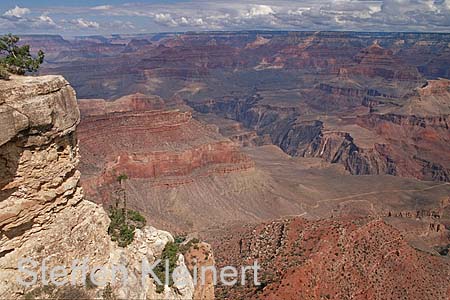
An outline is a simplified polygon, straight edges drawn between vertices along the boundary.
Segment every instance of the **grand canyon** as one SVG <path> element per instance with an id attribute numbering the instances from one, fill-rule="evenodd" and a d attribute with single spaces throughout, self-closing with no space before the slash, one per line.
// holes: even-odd
<path id="1" fill-rule="evenodd" d="M 194 288 L 190 283 L 164 290 L 167 299 L 450 299 L 450 33 L 416 33 L 297 31 L 225 31 L 97 36 L 66 38 L 56 35 L 21 35 L 21 42 L 47 54 L 37 77 L 15 77 L 0 84 L 0 173 L 0 221 L 1 227 L 0 268 L 5 279 L 15 274 L 10 264 L 24 252 L 41 257 L 51 249 L 39 245 L 53 243 L 66 229 L 73 233 L 64 240 L 74 257 L 83 256 L 78 247 L 95 254 L 97 262 L 111 264 L 127 255 L 135 260 L 143 247 L 146 256 L 156 259 L 176 236 L 185 236 L 200 243 L 179 258 L 179 264 L 188 270 L 193 259 L 206 255 L 203 264 L 222 266 L 251 265 L 255 260 L 261 264 L 261 285 L 229 286 Z M 128 175 L 123 184 L 129 207 L 143 215 L 150 226 L 140 229 L 137 240 L 123 251 L 107 238 L 108 210 L 113 206 L 120 173 Z M 147 291 L 118 285 L 111 288 L 121 298 L 158 299 L 153 285 Z M 25 294 L 10 282 L 2 287 L 4 293 L 13 297 Z M 111 253 L 99 253 L 89 246 L 96 241 Z M 87 292 L 89 297 L 99 296 L 100 290 Z"/>

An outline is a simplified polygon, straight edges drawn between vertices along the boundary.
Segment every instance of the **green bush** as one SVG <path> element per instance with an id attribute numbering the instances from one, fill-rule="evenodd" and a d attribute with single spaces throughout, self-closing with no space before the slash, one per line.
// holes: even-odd
<path id="1" fill-rule="evenodd" d="M 138 212 L 133 210 L 128 210 L 128 217 L 130 221 L 132 221 L 137 228 L 142 228 L 144 227 L 146 223 L 146 219 Z"/>
<path id="2" fill-rule="evenodd" d="M 196 237 L 190 240 L 186 244 L 182 244 L 186 241 L 186 236 L 177 236 L 174 238 L 175 242 L 171 242 L 167 243 L 161 255 L 161 262 L 154 268 L 154 272 L 156 276 L 161 280 L 162 285 L 157 285 L 156 289 L 157 293 L 161 293 L 164 289 L 164 285 L 166 281 L 165 266 L 167 259 L 169 262 L 169 287 L 173 286 L 173 282 L 172 275 L 174 270 L 177 266 L 178 257 L 179 253 L 184 255 L 191 247 L 197 247 L 200 242 Z"/>
<path id="3" fill-rule="evenodd" d="M 197 250 L 199 249 L 199 248 L 198 244 L 200 243 L 199 239 L 195 238 L 193 238 L 186 243 L 179 246 L 180 248 L 180 254 L 181 252 L 184 256 L 192 247 Z"/>
<path id="4" fill-rule="evenodd" d="M 186 236 L 182 235 L 178 235 L 180 236 L 176 236 L 174 237 L 175 243 L 180 244 L 182 243 L 186 240 Z"/>
<path id="5" fill-rule="evenodd" d="M 133 224 L 129 224 L 126 220 L 122 209 L 118 209 L 111 206 L 109 217 L 110 215 L 111 222 L 109 227 L 108 232 L 112 240 L 117 242 L 120 247 L 127 247 L 134 239 L 135 232 L 136 226 Z M 145 220 L 138 212 L 133 212 L 136 219 L 141 221 L 134 221 L 138 226 L 138 228 L 142 228 L 145 224 Z"/>
<path id="6" fill-rule="evenodd" d="M 166 260 L 170 261 L 169 262 L 169 279 L 168 277 L 169 286 L 173 286 L 173 281 L 172 274 L 174 270 L 177 266 L 178 254 L 180 253 L 179 244 L 170 242 L 166 244 L 166 245 L 162 253 L 161 258 L 161 262 L 155 267 L 154 272 L 159 279 L 163 285 L 157 285 L 157 290 L 156 288 L 157 293 L 161 293 L 164 289 L 164 285 L 166 281 L 166 276 L 165 272 Z"/>
<path id="7" fill-rule="evenodd" d="M 11 34 L 0 37 L 0 64 L 4 70 L 4 72 L 9 72 L 14 74 L 23 75 L 27 72 L 36 72 L 44 60 L 44 54 L 40 49 L 38 52 L 36 57 L 33 57 L 30 53 L 30 46 L 28 45 L 18 46 L 17 43 L 19 42 L 20 38 Z M 0 78 L 5 79 L 9 78 L 5 74 L 1 75 L 2 72 L 0 70 Z"/>

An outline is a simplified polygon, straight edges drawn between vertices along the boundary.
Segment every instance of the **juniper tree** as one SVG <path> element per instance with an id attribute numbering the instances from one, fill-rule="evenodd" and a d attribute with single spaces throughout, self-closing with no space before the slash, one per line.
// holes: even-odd
<path id="1" fill-rule="evenodd" d="M 33 57 L 30 53 L 30 46 L 28 45 L 19 46 L 17 45 L 20 39 L 19 37 L 11 34 L 0 37 L 0 78 L 5 79 L 9 78 L 8 72 L 19 75 L 23 75 L 28 72 L 36 72 L 39 68 L 43 61 L 45 56 L 43 51 L 39 50 L 36 57 Z"/>

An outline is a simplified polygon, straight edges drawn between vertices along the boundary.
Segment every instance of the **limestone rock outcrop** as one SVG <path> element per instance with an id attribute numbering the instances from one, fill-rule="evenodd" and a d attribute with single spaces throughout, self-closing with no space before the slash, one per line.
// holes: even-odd
<path id="1" fill-rule="evenodd" d="M 43 296 L 44 286 L 42 280 L 50 278 L 48 272 L 42 271 L 41 264 L 44 260 L 49 271 L 55 266 L 64 266 L 66 273 L 59 278 L 59 282 L 74 278 L 80 293 L 86 297 L 101 298 L 105 292 L 106 286 L 95 286 L 83 291 L 83 274 L 72 270 L 73 263 L 78 259 L 77 266 L 87 258 L 88 271 L 95 266 L 105 267 L 108 271 L 119 265 L 126 266 L 128 277 L 126 282 L 112 280 L 111 272 L 94 273 L 109 282 L 110 291 L 120 298 L 147 299 L 191 299 L 194 291 L 192 278 L 188 275 L 183 286 L 166 287 L 163 294 L 157 294 L 154 282 L 149 276 L 142 277 L 142 259 L 146 258 L 150 264 L 156 260 L 168 242 L 173 242 L 173 238 L 169 233 L 150 227 L 136 230 L 134 240 L 127 248 L 119 248 L 110 238 L 107 232 L 110 221 L 105 209 L 84 199 L 82 189 L 79 185 L 80 173 L 77 169 L 79 158 L 76 131 L 80 116 L 74 91 L 65 79 L 59 76 L 39 77 L 12 77 L 11 81 L 0 81 L 0 268 L 0 293 L 3 297 L 13 299 L 35 295 Z M 16 279 L 17 275 L 29 283 L 31 279 L 18 269 L 19 260 L 29 258 L 40 265 L 29 265 L 28 269 L 34 271 L 37 280 L 25 287 Z M 188 270 L 181 255 L 178 262 L 182 269 Z"/>

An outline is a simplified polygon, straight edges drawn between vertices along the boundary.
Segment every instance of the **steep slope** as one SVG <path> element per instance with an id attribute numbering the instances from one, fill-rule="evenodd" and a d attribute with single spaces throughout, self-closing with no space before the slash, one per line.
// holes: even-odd
<path id="1" fill-rule="evenodd" d="M 374 132 L 385 140 L 389 147 L 390 158 L 396 163 L 397 174 L 401 176 L 412 176 L 426 180 L 445 181 L 450 181 L 450 157 L 448 153 L 450 138 L 449 122 L 450 110 L 450 81 L 445 79 L 428 81 L 425 86 L 415 89 L 405 99 L 404 105 L 397 107 L 379 107 L 371 114 L 357 117 L 357 124 Z"/>
<path id="2" fill-rule="evenodd" d="M 79 113 L 74 91 L 62 77 L 56 76 L 39 77 L 12 77 L 11 81 L 0 83 L 0 238 L 0 293 L 3 297 L 11 299 L 36 297 L 43 298 L 51 296 L 55 287 L 60 297 L 72 299 L 98 297 L 104 294 L 105 286 L 94 286 L 89 289 L 82 288 L 86 281 L 84 272 L 75 272 L 71 267 L 79 265 L 87 258 L 86 266 L 90 271 L 95 266 L 106 267 L 108 273 L 94 273 L 110 283 L 110 291 L 120 298 L 171 299 L 191 299 L 194 291 L 192 280 L 189 275 L 184 284 L 165 289 L 164 294 L 157 294 L 155 285 L 150 277 L 141 278 L 142 272 L 141 261 L 145 256 L 151 263 L 159 256 L 168 242 L 174 241 L 169 233 L 150 227 L 136 230 L 134 242 L 126 248 L 120 248 L 112 242 L 107 232 L 110 221 L 105 211 L 94 203 L 85 200 L 82 189 L 79 185 L 80 173 L 77 169 L 79 158 L 75 128 L 79 121 Z M 41 281 L 55 265 L 65 267 L 65 274 L 57 277 L 59 282 L 65 283 L 64 287 L 46 286 Z M 18 263 L 25 258 L 31 258 L 37 265 L 28 265 L 29 270 L 35 271 L 37 281 L 26 286 L 17 281 L 17 277 L 27 281 L 31 279 L 18 269 Z M 113 281 L 111 270 L 113 266 L 123 265 L 125 261 L 128 269 L 128 282 Z M 185 269 L 183 256 L 179 256 L 178 264 Z M 47 274 L 40 267 L 43 262 L 47 267 Z M 70 285 L 71 278 L 75 279 L 77 286 Z"/>
<path id="3" fill-rule="evenodd" d="M 114 101 L 92 100 L 80 101 L 82 116 L 79 133 L 80 149 L 82 155 L 81 168 L 83 173 L 82 184 L 89 198 L 94 201 L 108 205 L 112 204 L 117 175 L 124 173 L 130 178 L 125 183 L 129 191 L 129 204 L 143 212 L 159 224 L 178 230 L 208 226 L 225 222 L 281 216 L 298 206 L 278 197 L 273 190 L 271 179 L 265 174 L 254 169 L 254 162 L 241 152 L 236 144 L 220 135 L 216 127 L 205 125 L 193 119 L 190 111 L 182 111 L 175 109 L 160 109 L 160 98 L 131 95 Z"/>
<path id="4" fill-rule="evenodd" d="M 450 295 L 450 281 L 448 277 L 450 263 L 449 259 L 416 250 L 410 246 L 400 232 L 379 219 L 364 219 L 344 218 L 314 221 L 309 221 L 299 218 L 293 218 L 242 227 L 236 227 L 215 233 L 212 244 L 216 254 L 216 262 L 219 266 L 247 264 L 258 261 L 261 267 L 260 276 L 261 287 L 250 285 L 239 288 L 220 286 L 216 294 L 217 299 L 363 299 L 369 300 L 420 299 L 446 300 Z"/>

